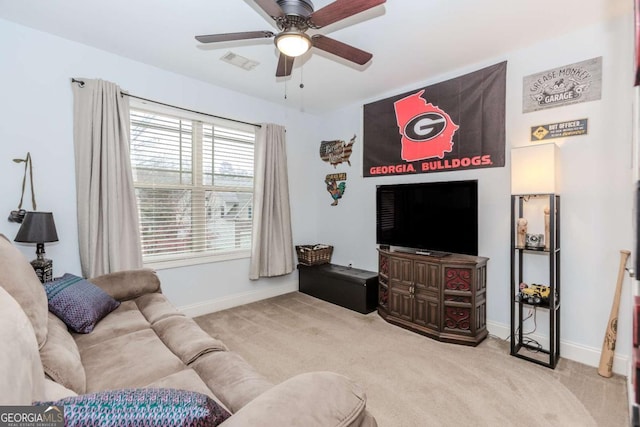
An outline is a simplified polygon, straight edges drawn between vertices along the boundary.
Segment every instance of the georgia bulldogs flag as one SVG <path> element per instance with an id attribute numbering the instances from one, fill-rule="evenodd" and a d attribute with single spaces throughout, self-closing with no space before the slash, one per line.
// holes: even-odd
<path id="1" fill-rule="evenodd" d="M 505 166 L 505 119 L 506 61 L 457 78 L 365 105 L 364 112 L 363 173 L 364 177 L 423 173 Z"/>

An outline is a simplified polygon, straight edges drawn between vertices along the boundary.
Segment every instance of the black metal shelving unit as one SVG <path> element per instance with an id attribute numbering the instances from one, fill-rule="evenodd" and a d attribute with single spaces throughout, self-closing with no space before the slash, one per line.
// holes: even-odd
<path id="1" fill-rule="evenodd" d="M 511 304 L 511 322 L 510 355 L 554 369 L 560 357 L 560 288 L 560 196 L 556 194 L 531 194 L 527 195 L 513 195 L 511 199 Z M 547 199 L 550 216 L 548 249 L 540 250 L 534 250 L 517 246 L 517 219 L 523 218 L 525 204 L 533 198 L 538 199 Z M 520 285 L 525 279 L 523 269 L 528 257 L 548 257 L 549 283 L 550 291 L 547 303 L 533 304 L 523 301 L 519 297 Z M 540 347 L 526 342 L 523 330 L 523 314 L 527 305 L 535 310 L 540 309 L 548 311 L 549 321 L 549 347 Z"/>

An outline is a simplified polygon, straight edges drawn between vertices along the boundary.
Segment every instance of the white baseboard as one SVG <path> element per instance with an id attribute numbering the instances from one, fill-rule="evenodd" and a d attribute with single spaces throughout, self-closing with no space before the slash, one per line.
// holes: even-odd
<path id="1" fill-rule="evenodd" d="M 585 346 L 584 345 L 561 339 L 560 344 L 560 356 L 564 358 L 597 368 L 599 364 L 600 358 L 601 348 L 596 348 Z M 616 354 L 614 358 L 613 372 L 624 376 L 628 376 L 628 368 L 630 361 L 628 356 Z M 488 321 L 487 326 L 490 334 L 503 338 L 510 337 L 510 327 L 504 324 Z M 530 337 L 546 346 L 549 338 L 541 335 L 532 334 Z"/>
<path id="2" fill-rule="evenodd" d="M 295 280 L 288 283 L 281 285 L 253 291 L 245 292 L 205 301 L 185 306 L 178 307 L 179 310 L 188 317 L 195 317 L 227 309 L 273 297 L 292 292 L 298 291 L 298 281 Z"/>
<path id="3" fill-rule="evenodd" d="M 627 392 L 629 412 L 629 416 L 631 421 L 631 425 L 633 425 L 633 411 L 635 400 L 635 392 L 632 381 L 633 377 L 633 362 L 629 361 L 628 365 L 627 382 Z"/>

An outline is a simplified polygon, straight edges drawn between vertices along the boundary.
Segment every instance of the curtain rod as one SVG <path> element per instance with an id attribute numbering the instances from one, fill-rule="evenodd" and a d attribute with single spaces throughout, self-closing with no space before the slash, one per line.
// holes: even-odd
<path id="1" fill-rule="evenodd" d="M 169 104 L 133 95 L 120 91 L 121 96 L 126 96 L 137 99 L 177 109 L 189 112 L 203 115 L 211 117 L 230 121 L 234 122 L 253 126 L 259 128 L 263 127 L 259 124 L 257 124 L 229 118 L 219 116 L 211 114 L 205 113 Z M 79 87 L 84 87 L 85 83 L 84 81 L 75 78 L 71 78 L 72 83 L 78 83 Z"/>

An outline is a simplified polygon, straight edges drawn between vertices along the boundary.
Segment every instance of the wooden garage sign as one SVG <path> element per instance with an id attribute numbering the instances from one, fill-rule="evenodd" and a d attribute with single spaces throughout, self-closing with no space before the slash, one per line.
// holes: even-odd
<path id="1" fill-rule="evenodd" d="M 588 60 L 552 69 L 524 77 L 523 82 L 523 113 L 535 111 L 578 103 L 599 100 L 601 99 L 602 74 L 602 57 L 597 57 Z"/>

